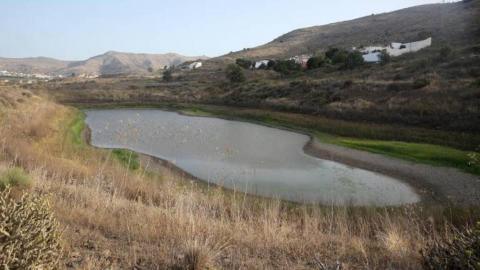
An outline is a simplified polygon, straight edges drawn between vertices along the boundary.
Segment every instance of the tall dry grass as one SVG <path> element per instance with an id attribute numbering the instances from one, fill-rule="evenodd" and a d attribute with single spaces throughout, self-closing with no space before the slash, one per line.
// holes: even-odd
<path id="1" fill-rule="evenodd" d="M 446 239 L 451 237 L 449 225 L 438 227 L 442 222 L 435 220 L 416 207 L 396 209 L 366 209 L 294 205 L 274 200 L 265 200 L 223 191 L 218 188 L 206 188 L 164 167 L 157 167 L 149 173 L 144 170 L 130 171 L 114 160 L 109 152 L 72 144 L 69 138 L 69 125 L 77 112 L 34 95 L 26 98 L 19 89 L 0 89 L 0 98 L 6 100 L 26 99 L 21 103 L 14 101 L 12 106 L 3 106 L 0 110 L 0 162 L 5 166 L 22 166 L 33 178 L 32 192 L 51 195 L 55 214 L 63 229 L 65 255 L 62 265 L 80 269 L 132 269 L 243 269 L 417 269 L 421 267 L 421 250 L 435 239 Z"/>

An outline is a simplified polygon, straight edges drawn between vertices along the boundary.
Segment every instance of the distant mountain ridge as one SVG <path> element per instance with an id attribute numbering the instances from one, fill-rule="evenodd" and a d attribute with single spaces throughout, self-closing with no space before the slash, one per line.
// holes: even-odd
<path id="1" fill-rule="evenodd" d="M 307 53 L 312 53 L 334 47 L 348 48 L 373 45 L 385 45 L 391 42 L 409 42 L 432 37 L 435 45 L 441 43 L 450 45 L 463 44 L 476 37 L 471 35 L 480 35 L 480 31 L 478 19 L 480 15 L 479 11 L 480 0 L 465 0 L 453 3 L 420 5 L 391 12 L 368 16 L 352 20 L 324 25 L 305 28 L 295 30 L 281 36 L 266 44 L 253 48 L 231 53 L 221 58 L 255 58 L 253 59 L 287 57 Z"/>
<path id="2" fill-rule="evenodd" d="M 209 59 L 205 56 L 184 56 L 176 53 L 158 54 L 142 54 L 111 51 L 95 56 L 83 61 L 64 61 L 46 57 L 24 58 L 0 58 L 0 70 L 6 70 L 12 72 L 18 72 L 30 74 L 38 73 L 52 75 L 69 75 L 74 74 L 79 75 L 83 74 L 88 75 L 102 75 L 125 74 L 139 74 L 148 73 L 150 69 L 157 70 L 166 66 L 177 65 L 189 61 Z"/>

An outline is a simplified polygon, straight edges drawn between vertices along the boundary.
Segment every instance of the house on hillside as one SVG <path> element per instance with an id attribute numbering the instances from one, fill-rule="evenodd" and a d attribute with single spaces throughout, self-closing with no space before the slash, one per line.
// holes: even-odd
<path id="1" fill-rule="evenodd" d="M 188 69 L 192 70 L 195 69 L 201 68 L 203 65 L 203 63 L 201 62 L 196 61 L 198 62 L 194 62 L 188 65 Z"/>
<path id="2" fill-rule="evenodd" d="M 183 70 L 192 70 L 200 68 L 203 66 L 203 63 L 199 61 L 194 61 L 196 62 L 187 62 L 180 65 L 179 68 Z M 171 67 L 165 66 L 164 69 L 167 69 Z"/>
<path id="3" fill-rule="evenodd" d="M 391 56 L 396 57 L 408 53 L 416 52 L 428 47 L 432 46 L 432 37 L 424 40 L 408 43 L 403 43 L 393 42 L 386 46 L 371 46 L 359 49 L 359 50 L 363 55 L 364 61 L 371 63 L 376 63 L 381 61 L 381 55 L 384 50 L 387 53 Z M 357 50 L 354 47 L 353 50 Z"/>
<path id="4" fill-rule="evenodd" d="M 296 63 L 300 65 L 304 68 L 308 68 L 307 67 L 308 60 L 313 56 L 311 55 L 307 55 L 303 54 L 305 55 L 300 55 L 289 58 L 289 60 L 293 60 Z"/>
<path id="5" fill-rule="evenodd" d="M 399 56 L 407 53 L 416 52 L 428 47 L 432 46 L 432 39 L 431 37 L 424 40 L 408 43 L 396 43 L 394 42 L 390 44 L 391 45 L 386 48 L 388 54 L 392 56 Z"/>
<path id="6" fill-rule="evenodd" d="M 258 60 L 260 61 L 256 61 L 253 66 L 255 70 L 256 69 L 267 68 L 269 64 L 270 60 Z"/>

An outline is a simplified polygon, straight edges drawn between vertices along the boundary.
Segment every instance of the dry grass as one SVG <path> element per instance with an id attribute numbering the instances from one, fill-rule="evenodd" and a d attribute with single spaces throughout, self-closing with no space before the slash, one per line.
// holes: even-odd
<path id="1" fill-rule="evenodd" d="M 417 269 L 421 267 L 421 250 L 436 238 L 449 238 L 449 230 L 435 229 L 435 221 L 424 218 L 422 212 L 416 208 L 392 209 L 366 209 L 296 206 L 277 201 L 257 199 L 242 195 L 225 192 L 217 188 L 202 188 L 164 167 L 147 174 L 144 163 L 140 170 L 130 171 L 112 158 L 110 152 L 73 144 L 69 139 L 69 125 L 77 112 L 32 95 L 22 103 L 1 107 L 0 144 L 0 162 L 9 166 L 22 166 L 33 178 L 32 192 L 51 195 L 55 214 L 63 229 L 65 255 L 63 266 L 81 269 L 130 268 L 147 269 L 341 269 Z M 0 89 L 2 99 L 13 99 L 20 94 L 18 89 Z"/>

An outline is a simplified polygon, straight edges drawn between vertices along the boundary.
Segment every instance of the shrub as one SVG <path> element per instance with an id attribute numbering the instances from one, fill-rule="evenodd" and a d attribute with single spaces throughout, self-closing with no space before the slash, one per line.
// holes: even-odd
<path id="1" fill-rule="evenodd" d="M 275 71 L 285 75 L 291 74 L 301 70 L 301 65 L 297 63 L 293 60 L 280 60 L 276 62 L 273 68 Z"/>
<path id="2" fill-rule="evenodd" d="M 274 60 L 269 60 L 268 63 L 268 69 L 270 69 L 274 67 L 276 63 Z"/>
<path id="3" fill-rule="evenodd" d="M 140 168 L 140 164 L 138 154 L 132 151 L 120 149 L 116 149 L 112 151 L 112 152 L 117 159 L 126 167 L 132 170 L 136 170 Z"/>
<path id="4" fill-rule="evenodd" d="M 243 82 L 247 79 L 246 78 L 241 68 L 236 64 L 229 64 L 231 65 L 227 66 L 226 73 L 226 77 L 233 83 L 238 83 Z"/>
<path id="5" fill-rule="evenodd" d="M 171 81 L 173 78 L 172 72 L 171 69 L 168 69 L 164 71 L 163 74 L 163 80 L 167 82 Z"/>
<path id="6" fill-rule="evenodd" d="M 478 80 L 475 80 L 472 84 L 473 87 L 477 87 L 480 88 L 480 79 L 476 79 Z"/>
<path id="7" fill-rule="evenodd" d="M 390 63 L 391 59 L 391 57 L 385 50 L 381 52 L 380 57 L 380 62 L 382 65 L 386 65 L 386 64 Z"/>
<path id="8" fill-rule="evenodd" d="M 325 52 L 325 56 L 327 59 L 332 60 L 336 54 L 340 51 L 338 48 L 331 48 Z"/>
<path id="9" fill-rule="evenodd" d="M 436 241 L 432 244 L 422 251 L 423 260 L 423 264 L 426 269 L 480 269 L 480 223 L 477 223 L 477 226 L 472 230 L 468 230 L 462 233 L 459 231 L 453 241 L 447 242 L 442 242 Z"/>
<path id="10" fill-rule="evenodd" d="M 241 67 L 245 69 L 250 69 L 254 63 L 254 62 L 247 59 L 236 59 L 236 64 Z"/>
<path id="11" fill-rule="evenodd" d="M 429 85 L 430 83 L 430 81 L 424 78 L 420 79 L 416 79 L 413 83 L 413 88 L 416 89 L 420 89 L 425 87 Z"/>
<path id="12" fill-rule="evenodd" d="M 323 65 L 325 61 L 324 57 L 320 56 L 314 56 L 309 59 L 307 63 L 307 68 L 310 69 L 315 69 L 320 67 L 323 66 Z"/>
<path id="13" fill-rule="evenodd" d="M 29 176 L 23 169 L 18 167 L 16 167 L 8 169 L 0 174 L 0 189 L 2 190 L 9 186 L 12 187 L 26 187 L 30 186 L 31 182 L 31 180 Z"/>
<path id="14" fill-rule="evenodd" d="M 60 236 L 58 232 L 58 224 L 52 213 L 51 208 L 48 201 L 38 195 L 28 194 L 23 196 L 17 201 L 10 196 L 10 188 L 0 191 L 0 233 L 0 264 L 2 269 L 57 269 L 61 254 L 60 240 Z"/>
<path id="15" fill-rule="evenodd" d="M 358 51 L 354 51 L 349 53 L 348 54 L 344 63 L 344 67 L 348 69 L 353 69 L 358 67 L 364 64 L 364 60 L 362 54 Z"/>
<path id="16" fill-rule="evenodd" d="M 348 58 L 349 54 L 348 52 L 344 50 L 341 50 L 337 52 L 331 59 L 332 64 L 336 65 L 337 64 L 345 64 L 346 60 L 347 62 L 347 56 Z M 362 58 L 363 60 L 363 57 Z"/>

